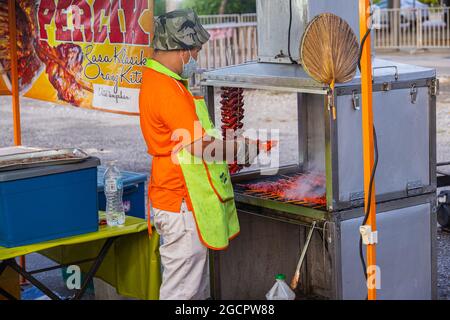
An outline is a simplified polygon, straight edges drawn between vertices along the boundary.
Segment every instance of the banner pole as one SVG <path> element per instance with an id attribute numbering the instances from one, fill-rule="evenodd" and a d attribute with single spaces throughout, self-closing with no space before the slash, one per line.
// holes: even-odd
<path id="1" fill-rule="evenodd" d="M 373 113 L 373 91 L 372 82 L 373 78 L 372 73 L 371 48 L 371 36 L 369 34 L 365 42 L 361 57 L 362 103 L 362 124 L 363 146 L 364 172 L 365 211 L 370 203 L 370 210 L 366 225 L 371 227 L 371 232 L 377 232 L 376 219 L 375 182 L 373 183 L 371 192 L 369 192 L 370 188 L 370 182 L 372 173 L 374 166 L 374 136 Z M 376 242 L 367 245 L 367 274 L 368 300 L 376 300 L 377 295 L 376 288 L 377 283 L 376 256 Z M 369 19 L 371 19 L 370 11 L 371 9 L 369 0 L 359 0 L 360 27 L 361 41 L 369 30 Z M 372 195 L 369 200 L 369 193 Z"/>
<path id="2" fill-rule="evenodd" d="M 14 137 L 14 144 L 19 147 L 22 144 L 21 139 L 20 108 L 19 96 L 18 73 L 17 45 L 16 21 L 15 6 L 15 0 L 8 0 L 9 24 L 10 53 L 11 65 L 11 72 L 12 102 L 13 115 Z"/>

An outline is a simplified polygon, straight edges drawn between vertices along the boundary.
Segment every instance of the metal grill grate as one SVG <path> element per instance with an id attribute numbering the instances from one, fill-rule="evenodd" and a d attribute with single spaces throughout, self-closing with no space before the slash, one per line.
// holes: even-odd
<path id="1" fill-rule="evenodd" d="M 234 185 L 235 193 L 245 197 L 250 197 L 259 199 L 264 200 L 277 202 L 277 203 L 294 205 L 319 210 L 326 210 L 326 204 L 324 204 L 322 199 L 317 198 L 318 202 L 312 201 L 308 201 L 299 199 L 297 200 L 291 200 L 284 197 L 274 192 L 265 192 L 251 189 L 252 185 L 263 183 L 275 183 L 280 182 L 293 181 L 306 175 L 302 173 L 296 173 L 294 174 L 290 174 L 278 175 L 251 180 L 245 181 L 245 183 L 239 183 Z"/>

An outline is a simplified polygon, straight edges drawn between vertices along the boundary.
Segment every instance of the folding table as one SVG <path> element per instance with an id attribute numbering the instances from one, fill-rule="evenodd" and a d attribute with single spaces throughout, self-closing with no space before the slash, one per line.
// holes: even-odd
<path id="1" fill-rule="evenodd" d="M 99 231 L 92 233 L 19 247 L 11 248 L 0 247 L 0 276 L 8 266 L 21 275 L 50 298 L 54 300 L 62 299 L 33 275 L 73 265 L 78 265 L 85 274 L 81 286 L 70 299 L 77 300 L 81 298 L 85 292 L 89 283 L 95 275 L 117 288 L 118 293 L 127 296 L 142 299 L 156 300 L 159 296 L 159 288 L 161 281 L 159 246 L 159 237 L 156 232 L 152 232 L 152 237 L 148 236 L 147 222 L 143 219 L 127 216 L 125 225 L 121 227 L 100 226 Z M 28 254 L 37 252 L 55 261 L 59 265 L 32 271 L 28 271 L 16 262 L 16 258 Z M 9 299 L 15 298 L 0 286 L 0 294 Z"/>

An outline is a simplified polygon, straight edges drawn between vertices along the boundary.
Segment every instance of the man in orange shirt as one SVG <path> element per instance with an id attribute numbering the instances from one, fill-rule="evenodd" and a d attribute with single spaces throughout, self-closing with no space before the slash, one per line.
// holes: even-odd
<path id="1" fill-rule="evenodd" d="M 222 250 L 228 246 L 228 241 L 240 233 L 230 176 L 227 165 L 224 161 L 226 154 L 231 152 L 231 160 L 238 159 L 241 164 L 249 165 L 256 156 L 259 151 L 248 147 L 252 143 L 247 139 L 239 137 L 229 143 L 224 143 L 210 120 L 204 100 L 193 96 L 188 88 L 187 79 L 192 76 L 201 46 L 209 40 L 209 34 L 201 25 L 195 12 L 191 10 L 178 10 L 161 16 L 155 21 L 154 52 L 153 59 L 148 61 L 140 92 L 140 118 L 142 132 L 148 146 L 149 153 L 153 156 L 151 180 L 149 186 L 149 199 L 156 229 L 163 239 L 160 251 L 163 268 L 163 280 L 160 292 L 160 299 L 183 300 L 208 298 L 208 276 L 207 249 Z M 207 148 L 217 150 L 224 155 L 218 161 L 205 158 L 204 152 Z"/>

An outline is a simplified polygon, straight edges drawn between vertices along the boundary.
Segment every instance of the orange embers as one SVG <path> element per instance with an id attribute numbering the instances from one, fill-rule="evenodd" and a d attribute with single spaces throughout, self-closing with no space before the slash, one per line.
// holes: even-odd
<path id="1" fill-rule="evenodd" d="M 291 177 L 281 178 L 275 181 L 269 182 L 263 182 L 252 184 L 242 185 L 249 193 L 262 195 L 277 200 L 297 204 L 309 204 L 326 205 L 326 180 L 324 175 L 319 173 L 309 173 L 305 174 L 301 174 Z"/>

